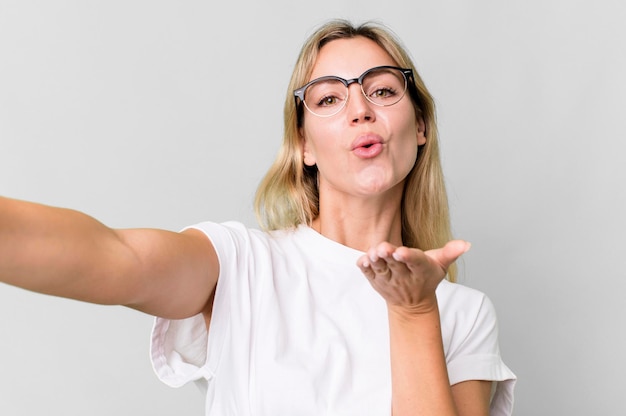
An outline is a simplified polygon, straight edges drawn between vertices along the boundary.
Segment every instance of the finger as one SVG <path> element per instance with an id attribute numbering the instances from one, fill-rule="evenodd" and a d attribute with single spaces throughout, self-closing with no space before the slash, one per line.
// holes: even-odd
<path id="1" fill-rule="evenodd" d="M 418 249 L 409 248 L 404 246 L 396 249 L 392 255 L 392 257 L 397 264 L 400 264 L 412 270 L 417 270 L 422 267 L 427 266 L 433 261 L 422 251 Z"/>
<path id="2" fill-rule="evenodd" d="M 382 259 L 388 259 L 396 249 L 396 246 L 386 242 L 384 242 L 372 247 L 367 251 L 367 255 L 371 262 L 376 262 Z"/>
<path id="3" fill-rule="evenodd" d="M 365 276 L 370 280 L 379 279 L 383 278 L 388 280 L 391 276 L 391 271 L 384 260 L 379 258 L 375 262 L 371 262 L 369 256 L 364 255 L 357 261 L 357 265 Z"/>
<path id="4" fill-rule="evenodd" d="M 403 273 L 407 272 L 408 268 L 407 262 L 404 259 L 404 255 L 397 255 L 398 252 L 402 253 L 410 249 L 403 247 L 394 248 L 394 250 L 388 250 L 383 258 L 385 261 L 387 266 L 392 272 L 397 273 Z"/>
<path id="5" fill-rule="evenodd" d="M 364 275 L 369 279 L 373 279 L 375 276 L 375 274 L 371 266 L 369 258 L 367 255 L 362 255 L 357 261 L 357 265 Z"/>
<path id="6" fill-rule="evenodd" d="M 371 264 L 371 268 L 375 275 L 374 278 L 379 278 L 383 277 L 388 280 L 391 276 L 392 272 L 389 266 L 385 260 L 384 259 L 380 259 Z"/>
<path id="7" fill-rule="evenodd" d="M 439 264 L 445 270 L 447 270 L 451 264 L 455 262 L 461 255 L 465 253 L 471 248 L 471 244 L 463 240 L 452 240 L 441 248 L 425 251 L 425 255 L 429 257 Z"/>
<path id="8" fill-rule="evenodd" d="M 392 254 L 396 247 L 386 242 L 370 248 L 367 253 L 371 268 L 377 278 L 383 277 L 387 279 L 391 277 L 392 272 L 390 268 L 390 264 L 392 261 L 395 265 L 395 262 L 392 257 Z"/>
<path id="9" fill-rule="evenodd" d="M 379 258 L 389 259 L 397 248 L 397 246 L 393 245 L 392 244 L 387 242 L 383 242 L 383 243 L 378 244 L 375 248 L 377 254 Z"/>

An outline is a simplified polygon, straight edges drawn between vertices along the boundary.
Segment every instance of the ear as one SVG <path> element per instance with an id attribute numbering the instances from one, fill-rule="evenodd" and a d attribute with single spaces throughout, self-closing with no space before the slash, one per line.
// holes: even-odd
<path id="1" fill-rule="evenodd" d="M 303 133 L 302 129 L 300 129 L 299 132 L 302 145 L 302 149 L 304 164 L 308 166 L 313 166 L 316 164 L 316 160 L 314 154 L 310 151 L 310 147 L 309 142 L 305 137 Z"/>
<path id="2" fill-rule="evenodd" d="M 417 142 L 418 146 L 423 145 L 426 143 L 426 128 L 424 120 L 420 115 L 417 119 Z"/>

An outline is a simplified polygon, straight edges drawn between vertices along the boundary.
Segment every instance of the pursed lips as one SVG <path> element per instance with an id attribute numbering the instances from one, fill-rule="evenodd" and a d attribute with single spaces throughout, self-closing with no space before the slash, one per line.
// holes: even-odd
<path id="1" fill-rule="evenodd" d="M 364 158 L 371 158 L 376 156 L 382 152 L 384 142 L 382 138 L 378 135 L 374 134 L 366 134 L 358 137 L 352 144 L 352 151 L 357 157 Z"/>

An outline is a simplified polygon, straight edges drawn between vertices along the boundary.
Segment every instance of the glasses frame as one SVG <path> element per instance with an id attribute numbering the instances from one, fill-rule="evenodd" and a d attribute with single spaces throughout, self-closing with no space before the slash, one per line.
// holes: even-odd
<path id="1" fill-rule="evenodd" d="M 369 102 L 377 106 L 384 107 L 395 105 L 403 98 L 413 79 L 413 70 L 409 68 L 404 68 L 393 66 L 384 65 L 371 68 L 367 70 L 358 77 L 350 79 L 345 79 L 338 76 L 325 76 L 314 79 L 303 86 L 293 91 L 296 107 L 298 106 L 298 99 L 310 113 L 319 117 L 330 117 L 336 115 L 344 108 L 349 99 L 349 86 L 354 83 L 359 83 L 362 94 Z M 380 104 L 373 101 L 369 98 L 363 89 L 363 80 L 369 73 L 382 69 L 390 69 L 399 70 L 403 75 L 405 82 L 405 87 L 401 97 L 397 101 L 392 104 Z M 336 80 L 341 82 L 346 87 L 347 93 L 346 98 L 340 107 L 334 112 L 330 114 L 321 115 L 314 112 L 308 107 L 304 98 L 307 88 L 320 81 L 324 81 L 326 80 Z"/>

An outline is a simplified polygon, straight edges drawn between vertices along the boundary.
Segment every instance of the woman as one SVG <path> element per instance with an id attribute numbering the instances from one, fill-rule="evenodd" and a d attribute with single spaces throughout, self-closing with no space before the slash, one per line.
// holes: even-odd
<path id="1" fill-rule="evenodd" d="M 450 240 L 449 219 L 438 153 L 433 101 L 404 50 L 388 31 L 376 25 L 351 26 L 347 21 L 332 21 L 318 29 L 304 46 L 293 74 L 285 108 L 285 138 L 281 152 L 259 188 L 256 201 L 259 218 L 266 231 L 249 230 L 238 223 L 202 223 L 178 233 L 159 230 L 112 230 L 82 213 L 7 199 L 1 200 L 0 277 L 2 281 L 36 291 L 103 304 L 120 304 L 158 316 L 153 332 L 152 357 L 157 376 L 174 387 L 195 379 L 207 388 L 207 414 L 214 415 L 470 415 L 511 414 L 514 376 L 499 358 L 495 312 L 487 298 L 477 291 L 443 280 L 456 259 L 470 248 L 466 241 Z"/>

